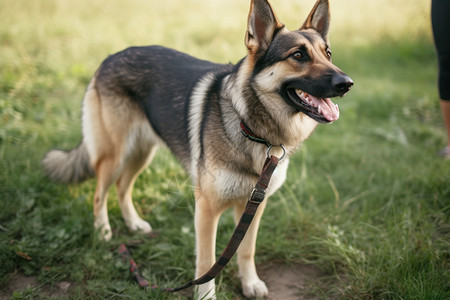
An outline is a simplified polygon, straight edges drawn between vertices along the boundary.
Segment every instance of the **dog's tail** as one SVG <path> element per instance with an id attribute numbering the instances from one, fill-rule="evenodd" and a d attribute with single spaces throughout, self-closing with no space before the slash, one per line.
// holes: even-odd
<path id="1" fill-rule="evenodd" d="M 85 144 L 82 141 L 77 147 L 69 151 L 55 150 L 57 149 L 51 150 L 47 153 L 42 161 L 44 171 L 48 178 L 53 181 L 66 184 L 73 184 L 80 183 L 90 178 L 94 177 L 95 173 L 90 163 L 89 155 Z"/>

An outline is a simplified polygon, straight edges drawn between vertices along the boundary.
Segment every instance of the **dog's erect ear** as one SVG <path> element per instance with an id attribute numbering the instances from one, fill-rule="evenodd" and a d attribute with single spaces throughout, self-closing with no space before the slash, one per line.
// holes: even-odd
<path id="1" fill-rule="evenodd" d="M 285 26 L 279 22 L 268 1 L 266 0 L 252 0 L 248 20 L 248 27 L 245 40 L 249 53 L 255 55 L 264 51 L 268 48 L 274 36 L 278 30 Z"/>
<path id="2" fill-rule="evenodd" d="M 320 33 L 324 40 L 328 43 L 328 36 L 330 21 L 329 4 L 329 0 L 318 0 L 306 20 L 301 29 L 313 29 Z"/>

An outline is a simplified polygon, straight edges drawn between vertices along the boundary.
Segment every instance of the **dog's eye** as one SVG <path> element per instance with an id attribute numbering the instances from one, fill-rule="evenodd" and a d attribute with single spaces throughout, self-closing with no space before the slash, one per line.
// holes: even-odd
<path id="1" fill-rule="evenodd" d="M 292 54 L 293 58 L 297 60 L 300 60 L 305 57 L 304 56 L 302 53 L 303 52 L 297 51 Z"/>

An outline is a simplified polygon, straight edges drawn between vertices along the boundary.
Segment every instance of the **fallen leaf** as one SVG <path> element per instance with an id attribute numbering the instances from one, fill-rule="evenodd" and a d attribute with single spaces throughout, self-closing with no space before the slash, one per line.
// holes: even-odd
<path id="1" fill-rule="evenodd" d="M 16 251 L 16 254 L 21 257 L 27 260 L 32 260 L 32 258 L 25 253 L 21 251 Z"/>

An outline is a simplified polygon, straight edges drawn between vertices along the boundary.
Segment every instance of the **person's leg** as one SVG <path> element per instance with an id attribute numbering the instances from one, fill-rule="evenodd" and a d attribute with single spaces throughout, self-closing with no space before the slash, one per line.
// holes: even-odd
<path id="1" fill-rule="evenodd" d="M 450 101 L 446 100 L 442 100 L 440 101 L 441 105 L 441 108 L 445 125 L 447 132 L 447 143 L 446 148 L 444 148 L 441 152 L 441 156 L 448 158 L 450 158 Z"/>
<path id="2" fill-rule="evenodd" d="M 441 151 L 441 155 L 450 158 L 450 36 L 448 33 L 448 28 L 450 28 L 450 1 L 446 0 L 433 0 L 431 13 L 433 34 L 438 58 L 439 70 L 439 79 L 438 83 L 441 107 L 446 131 L 447 133 L 447 146 Z"/>

